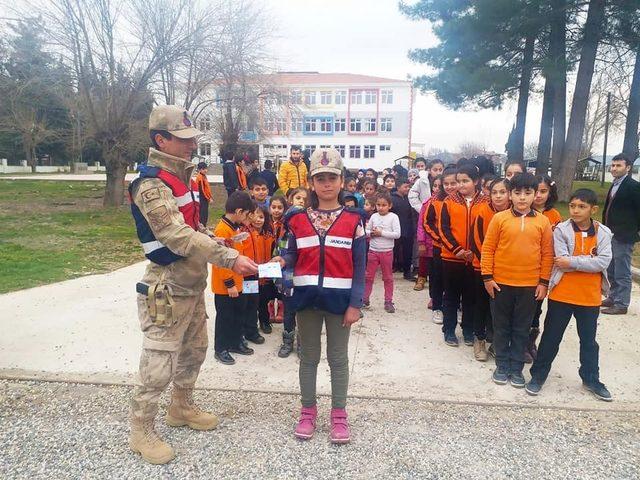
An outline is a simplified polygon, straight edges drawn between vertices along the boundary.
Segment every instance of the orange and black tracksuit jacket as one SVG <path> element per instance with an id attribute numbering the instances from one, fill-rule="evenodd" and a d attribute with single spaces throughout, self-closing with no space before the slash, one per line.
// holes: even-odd
<path id="1" fill-rule="evenodd" d="M 253 228 L 250 228 L 249 232 L 251 236 L 248 241 L 247 252 L 244 254 L 251 257 L 257 264 L 261 264 L 269 262 L 271 260 L 274 243 L 274 236 L 268 233 L 261 233 Z M 260 279 L 260 284 L 262 285 L 267 283 L 269 279 Z"/>
<path id="2" fill-rule="evenodd" d="M 281 221 L 277 221 L 271 220 L 271 230 L 273 234 L 273 248 L 277 248 L 278 243 L 284 236 L 286 232 L 284 224 L 284 221 L 280 220 Z M 278 253 L 272 252 L 274 256 Z"/>
<path id="3" fill-rule="evenodd" d="M 465 263 L 465 259 L 456 258 L 456 254 L 462 250 L 470 250 L 471 241 L 473 212 L 478 209 L 480 205 L 487 202 L 486 197 L 477 192 L 468 206 L 464 197 L 457 192 L 445 198 L 442 206 L 439 225 L 440 237 L 443 245 L 442 254 L 443 261 Z"/>
<path id="4" fill-rule="evenodd" d="M 214 293 L 218 295 L 228 295 L 228 289 L 235 286 L 240 293 L 242 290 L 243 277 L 232 270 L 225 268 L 219 267 L 212 263 L 212 279 L 211 286 Z M 232 243 L 232 237 L 240 233 L 240 226 L 223 216 L 213 231 L 214 237 L 224 238 L 228 247 L 236 249 L 243 255 L 244 250 L 244 243 Z"/>
<path id="5" fill-rule="evenodd" d="M 548 208 L 550 209 L 545 209 L 542 213 L 544 216 L 548 218 L 552 228 L 553 230 L 562 220 L 562 218 L 558 210 L 554 208 Z"/>
<path id="6" fill-rule="evenodd" d="M 472 265 L 475 271 L 480 272 L 481 268 L 480 262 L 482 247 L 489 225 L 496 211 L 490 202 L 479 204 L 474 213 L 472 224 L 471 250 L 473 253 L 473 258 Z"/>
<path id="7" fill-rule="evenodd" d="M 443 201 L 434 198 L 430 202 L 424 216 L 423 227 L 428 235 L 433 239 L 433 244 L 434 248 L 442 248 L 442 243 L 440 238 L 439 223 L 439 219 L 441 212 Z"/>

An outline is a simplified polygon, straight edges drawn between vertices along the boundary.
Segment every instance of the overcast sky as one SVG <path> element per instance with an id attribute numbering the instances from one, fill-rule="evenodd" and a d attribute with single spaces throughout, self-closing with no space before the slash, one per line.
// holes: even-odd
<path id="1" fill-rule="evenodd" d="M 266 0 L 277 28 L 273 45 L 280 70 L 308 70 L 326 73 L 339 72 L 354 73 L 402 79 L 425 72 L 426 66 L 412 63 L 407 56 L 408 49 L 432 46 L 437 42 L 427 23 L 410 21 L 399 12 L 397 0 Z M 464 141 L 483 142 L 490 151 L 503 152 L 506 139 L 515 119 L 516 102 L 507 103 L 502 110 L 454 111 L 440 105 L 433 95 L 418 94 L 414 108 L 413 141 L 453 151 Z M 530 105 L 527 121 L 526 142 L 537 142 L 541 110 L 540 100 L 536 98 Z M 615 137 L 609 144 L 609 151 L 621 148 L 621 141 Z"/>

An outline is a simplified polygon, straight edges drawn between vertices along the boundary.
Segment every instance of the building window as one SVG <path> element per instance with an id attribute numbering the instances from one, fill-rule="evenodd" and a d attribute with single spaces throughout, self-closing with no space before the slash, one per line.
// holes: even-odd
<path id="1" fill-rule="evenodd" d="M 291 103 L 295 105 L 303 104 L 302 99 L 302 92 L 300 91 L 295 90 L 291 92 Z"/>
<path id="2" fill-rule="evenodd" d="M 335 94 L 335 104 L 346 104 L 346 100 L 347 92 L 345 91 L 336 91 Z"/>
<path id="3" fill-rule="evenodd" d="M 376 119 L 374 118 L 367 118 L 365 124 L 365 131 L 368 132 L 375 132 L 376 130 Z"/>
<path id="4" fill-rule="evenodd" d="M 324 105 L 327 105 L 332 103 L 332 92 L 330 91 L 321 91 L 320 94 L 321 101 L 320 103 Z"/>
<path id="5" fill-rule="evenodd" d="M 391 149 L 391 145 L 380 145 L 379 150 L 382 151 L 390 151 Z"/>
<path id="6" fill-rule="evenodd" d="M 320 148 L 323 149 L 327 149 L 331 148 L 331 145 L 320 145 Z"/>
<path id="7" fill-rule="evenodd" d="M 364 157 L 365 158 L 374 158 L 375 156 L 375 145 L 365 145 L 363 149 Z"/>
<path id="8" fill-rule="evenodd" d="M 305 92 L 305 104 L 308 105 L 315 105 L 316 103 L 316 93 L 315 91 L 311 91 L 309 92 Z"/>
<path id="9" fill-rule="evenodd" d="M 351 104 L 362 104 L 362 91 L 352 91 L 351 94 Z"/>
<path id="10" fill-rule="evenodd" d="M 343 157 L 344 159 L 345 151 L 345 145 L 334 145 L 334 148 L 340 153 L 341 157 Z"/>
<path id="11" fill-rule="evenodd" d="M 320 131 L 323 132 L 332 132 L 332 120 L 327 118 L 323 118 L 319 120 L 320 126 Z"/>
<path id="12" fill-rule="evenodd" d="M 211 144 L 209 143 L 204 143 L 199 145 L 199 155 L 204 156 L 210 156 L 211 154 Z"/>
<path id="13" fill-rule="evenodd" d="M 380 121 L 380 130 L 383 132 L 391 132 L 392 130 L 392 119 L 387 117 L 388 118 L 381 118 Z"/>
<path id="14" fill-rule="evenodd" d="M 350 121 L 350 131 L 353 132 L 361 132 L 362 130 L 362 120 L 359 118 L 352 118 Z"/>
<path id="15" fill-rule="evenodd" d="M 393 91 L 391 90 L 382 90 L 381 93 L 381 100 L 383 104 L 392 104 L 393 102 Z"/>
<path id="16" fill-rule="evenodd" d="M 295 117 L 291 119 L 291 131 L 294 132 L 301 132 L 303 129 L 303 120 L 300 118 L 295 118 Z"/>
<path id="17" fill-rule="evenodd" d="M 305 145 L 302 151 L 303 155 L 304 153 L 305 158 L 310 158 L 314 151 L 315 151 L 316 147 L 315 145 Z"/>
<path id="18" fill-rule="evenodd" d="M 209 131 L 211 128 L 211 120 L 209 116 L 206 116 L 199 120 L 199 129 L 202 131 Z"/>
<path id="19" fill-rule="evenodd" d="M 349 157 L 352 158 L 360 158 L 361 156 L 361 147 L 358 145 L 351 145 L 349 148 Z"/>
<path id="20" fill-rule="evenodd" d="M 346 130 L 346 119 L 342 118 L 340 119 L 335 119 L 334 126 L 334 131 L 337 132 L 345 132 Z"/>
<path id="21" fill-rule="evenodd" d="M 274 119 L 272 118 L 267 118 L 263 120 L 263 128 L 265 131 L 272 132 L 276 130 L 276 124 Z"/>
<path id="22" fill-rule="evenodd" d="M 376 104 L 377 102 L 377 92 L 373 91 L 365 91 L 365 104 Z"/>
<path id="23" fill-rule="evenodd" d="M 286 119 L 282 117 L 279 117 L 276 122 L 277 131 L 280 132 L 285 132 L 286 130 Z"/>
<path id="24" fill-rule="evenodd" d="M 304 124 L 304 131 L 307 132 L 316 132 L 317 130 L 316 119 L 312 118 L 310 119 L 305 119 Z"/>

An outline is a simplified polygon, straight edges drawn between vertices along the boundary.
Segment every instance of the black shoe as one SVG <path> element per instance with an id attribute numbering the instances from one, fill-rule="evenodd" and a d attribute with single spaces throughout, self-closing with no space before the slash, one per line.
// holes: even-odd
<path id="1" fill-rule="evenodd" d="M 445 333 L 444 336 L 444 340 L 445 342 L 448 346 L 457 347 L 459 346 L 459 342 L 457 336 L 453 333 Z"/>
<path id="2" fill-rule="evenodd" d="M 284 331 L 283 334 L 283 342 L 279 349 L 278 353 L 278 357 L 282 358 L 286 358 L 292 353 L 295 333 L 294 331 L 290 332 Z"/>
<path id="3" fill-rule="evenodd" d="M 244 345 L 244 343 L 242 343 L 237 347 L 229 348 L 229 352 L 238 354 L 243 355 L 252 355 L 254 354 L 254 350 Z"/>
<path id="4" fill-rule="evenodd" d="M 606 308 L 602 309 L 601 312 L 602 314 L 611 315 L 623 315 L 627 314 L 628 310 L 626 307 L 622 307 L 612 306 L 614 307 Z"/>
<path id="5" fill-rule="evenodd" d="M 537 396 L 539 393 L 542 387 L 542 383 L 537 381 L 536 380 L 532 378 L 530 382 L 529 382 L 525 385 L 525 389 L 526 393 L 532 396 Z"/>
<path id="6" fill-rule="evenodd" d="M 472 333 L 467 333 L 463 332 L 463 340 L 465 345 L 468 346 L 473 346 L 474 342 L 474 334 Z"/>
<path id="7" fill-rule="evenodd" d="M 525 381 L 524 377 L 521 372 L 514 372 L 516 373 L 511 373 L 509 376 L 509 380 L 511 385 L 516 388 L 524 388 L 525 386 Z"/>
<path id="8" fill-rule="evenodd" d="M 265 323 L 261 323 L 261 328 L 264 334 L 271 334 L 272 332 L 272 327 L 270 322 L 263 322 Z"/>
<path id="9" fill-rule="evenodd" d="M 264 344 L 265 342 L 265 338 L 258 333 L 254 336 L 251 337 L 247 337 L 246 340 L 255 344 L 259 344 L 257 345 Z"/>
<path id="10" fill-rule="evenodd" d="M 408 281 L 415 282 L 417 279 L 417 277 L 411 274 L 405 274 L 404 273 L 403 278 Z"/>
<path id="11" fill-rule="evenodd" d="M 613 300 L 614 299 L 607 298 L 601 302 L 601 307 L 605 307 L 605 308 L 609 307 L 613 307 L 615 304 Z"/>
<path id="12" fill-rule="evenodd" d="M 595 397 L 603 401 L 609 402 L 613 400 L 611 395 L 607 388 L 606 388 L 604 384 L 598 381 L 589 383 L 583 381 L 583 387 L 587 390 L 591 392 Z"/>
<path id="13" fill-rule="evenodd" d="M 235 359 L 230 355 L 229 351 L 225 350 L 220 352 L 215 352 L 214 357 L 217 361 L 226 365 L 231 365 L 235 364 Z"/>
<path id="14" fill-rule="evenodd" d="M 492 378 L 495 384 L 504 385 L 509 381 L 509 376 L 506 369 L 502 367 L 497 367 L 494 371 L 492 375 Z"/>

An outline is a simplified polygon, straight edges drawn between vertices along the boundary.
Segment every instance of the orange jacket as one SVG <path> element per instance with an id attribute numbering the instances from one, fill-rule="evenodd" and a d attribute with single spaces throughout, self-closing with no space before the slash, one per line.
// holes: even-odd
<path id="1" fill-rule="evenodd" d="M 443 203 L 441 213 L 439 217 L 439 224 L 440 238 L 443 244 L 442 257 L 443 261 L 448 261 L 462 263 L 466 263 L 464 259 L 456 258 L 456 254 L 462 250 L 470 250 L 472 226 L 473 211 L 479 208 L 480 205 L 487 202 L 486 197 L 476 193 L 468 206 L 466 199 L 456 191 L 454 194 L 447 196 Z"/>
<path id="2" fill-rule="evenodd" d="M 442 243 L 440 239 L 439 224 L 439 219 L 441 212 L 443 201 L 435 198 L 431 200 L 424 218 L 423 226 L 428 235 L 432 237 L 434 247 L 440 248 L 442 247 Z"/>
<path id="3" fill-rule="evenodd" d="M 200 201 L 212 201 L 212 194 L 210 186 L 206 174 L 198 173 L 196 176 L 196 182 L 200 193 L 202 197 Z"/>
<path id="4" fill-rule="evenodd" d="M 235 286 L 241 293 L 242 287 L 243 277 L 229 269 L 218 267 L 212 263 L 212 279 L 211 284 L 213 293 L 220 295 L 228 295 L 228 288 Z M 228 220 L 226 216 L 223 216 L 216 226 L 213 232 L 214 236 L 226 239 L 229 239 L 229 246 L 237 250 L 242 254 L 244 250 L 243 244 L 230 242 L 231 237 L 240 233 L 240 226 Z"/>
<path id="5" fill-rule="evenodd" d="M 554 208 L 550 208 L 543 211 L 542 214 L 549 219 L 552 229 L 555 229 L 556 225 L 562 221 L 562 218 L 558 210 Z"/>
<path id="6" fill-rule="evenodd" d="M 239 189 L 244 190 L 248 188 L 246 175 L 244 171 L 241 166 L 237 163 L 236 164 L 236 171 L 238 179 Z"/>
<path id="7" fill-rule="evenodd" d="M 472 264 L 475 271 L 480 271 L 480 262 L 482 247 L 489 225 L 496 212 L 490 202 L 485 202 L 487 203 L 480 204 L 474 212 L 474 216 L 472 220 L 472 231 L 471 246 L 470 248 L 474 254 Z"/>
<path id="8" fill-rule="evenodd" d="M 522 215 L 516 212 L 512 208 L 495 214 L 489 225 L 481 250 L 481 271 L 483 280 L 493 279 L 499 284 L 522 287 L 534 287 L 539 284 L 548 285 L 554 260 L 553 237 L 551 226 L 547 218 L 539 212 L 532 210 L 526 215 Z"/>

